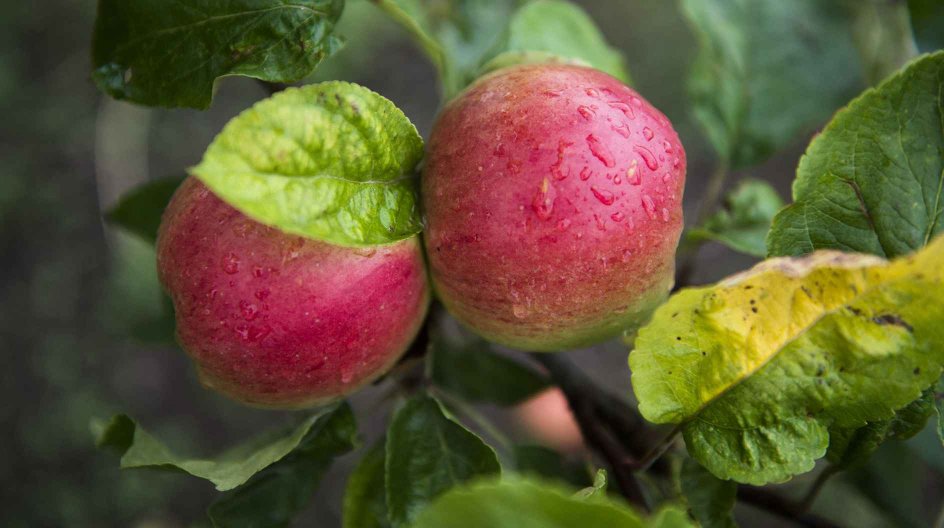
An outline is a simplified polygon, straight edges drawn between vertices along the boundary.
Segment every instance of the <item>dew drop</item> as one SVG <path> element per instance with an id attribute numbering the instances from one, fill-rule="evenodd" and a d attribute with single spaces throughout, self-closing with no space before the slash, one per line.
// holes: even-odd
<path id="1" fill-rule="evenodd" d="M 255 297 L 261 301 L 266 299 L 271 294 L 270 290 L 266 289 L 261 289 L 255 292 Z"/>
<path id="2" fill-rule="evenodd" d="M 619 173 L 616 173 L 613 178 L 613 182 L 618 185 L 622 183 L 622 179 Z"/>
<path id="3" fill-rule="evenodd" d="M 669 184 L 668 183 L 671 181 L 672 177 L 671 173 L 667 172 L 663 175 L 662 179 L 663 183 Z"/>
<path id="4" fill-rule="evenodd" d="M 678 168 L 680 164 L 680 160 L 677 156 L 673 161 L 673 168 Z"/>
<path id="5" fill-rule="evenodd" d="M 562 232 L 567 230 L 571 224 L 571 220 L 566 218 L 561 220 L 557 223 L 557 229 Z"/>
<path id="6" fill-rule="evenodd" d="M 594 218 L 598 229 L 602 231 L 606 231 L 606 221 L 596 214 L 594 214 Z"/>
<path id="7" fill-rule="evenodd" d="M 560 96 L 562 92 L 558 90 L 545 90 L 543 93 L 545 97 L 551 98 L 555 98 Z"/>
<path id="8" fill-rule="evenodd" d="M 649 218 L 654 220 L 656 218 L 656 214 L 655 205 L 651 197 L 647 195 L 643 195 L 641 199 L 643 207 Z"/>
<path id="9" fill-rule="evenodd" d="M 593 155 L 603 163 L 606 167 L 611 168 L 615 166 L 615 161 L 611 153 L 604 143 L 602 143 L 594 134 L 589 134 L 586 139 L 590 150 Z"/>
<path id="10" fill-rule="evenodd" d="M 554 201 L 556 197 L 556 190 L 545 177 L 542 182 L 541 186 L 535 195 L 532 201 L 532 208 L 538 217 L 543 220 L 547 220 L 552 216 Z"/>
<path id="11" fill-rule="evenodd" d="M 670 214 L 667 208 L 662 208 L 661 211 L 662 218 L 664 222 L 668 222 L 670 218 Z"/>
<path id="12" fill-rule="evenodd" d="M 624 249 L 622 253 L 622 259 L 621 257 L 622 262 L 626 263 L 630 261 L 632 258 L 633 253 L 631 249 Z"/>
<path id="13" fill-rule="evenodd" d="M 582 105 L 578 107 L 578 112 L 584 119 L 588 121 L 592 120 L 595 114 L 591 108 Z"/>
<path id="14" fill-rule="evenodd" d="M 341 381 L 343 384 L 347 384 L 351 382 L 353 378 L 353 370 L 352 366 L 348 366 L 341 369 Z"/>
<path id="15" fill-rule="evenodd" d="M 499 156 L 504 156 L 506 153 L 505 147 L 503 144 L 499 143 L 495 148 L 493 151 L 494 155 Z"/>
<path id="16" fill-rule="evenodd" d="M 651 141 L 653 139 L 654 135 L 653 131 L 649 128 L 645 127 L 642 132 L 643 135 L 647 141 Z"/>
<path id="17" fill-rule="evenodd" d="M 593 88 L 589 88 L 585 90 L 586 94 L 591 97 L 597 97 L 599 96 L 599 92 Z"/>
<path id="18" fill-rule="evenodd" d="M 579 175 L 580 179 L 584 181 L 588 180 L 592 174 L 592 172 L 588 167 L 584 167 L 581 171 Z"/>
<path id="19" fill-rule="evenodd" d="M 663 143 L 663 147 L 665 152 L 668 153 L 672 153 L 673 149 L 671 144 L 668 140 L 664 140 Z"/>
<path id="20" fill-rule="evenodd" d="M 627 170 L 627 180 L 631 185 L 636 186 L 641 185 L 641 175 L 638 170 L 638 162 L 635 158 L 630 162 L 630 166 Z"/>
<path id="21" fill-rule="evenodd" d="M 558 143 L 557 160 L 553 166 L 552 164 L 551 171 L 555 180 L 562 180 L 568 177 L 570 173 L 569 168 L 564 169 L 565 153 L 566 148 L 572 145 L 572 143 L 562 140 Z"/>
<path id="22" fill-rule="evenodd" d="M 618 223 L 621 222 L 625 219 L 625 214 L 622 212 L 617 211 L 619 212 L 614 213 L 611 215 L 611 219 Z"/>
<path id="23" fill-rule="evenodd" d="M 613 204 L 615 200 L 614 194 L 606 190 L 601 190 L 594 186 L 591 186 L 591 191 L 598 201 L 608 206 Z"/>
<path id="24" fill-rule="evenodd" d="M 222 268 L 225 273 L 230 274 L 236 274 L 239 270 L 240 261 L 238 257 L 235 253 L 230 253 L 224 257 L 222 263 Z"/>
<path id="25" fill-rule="evenodd" d="M 632 107 L 624 103 L 620 102 L 611 102 L 607 104 L 612 108 L 619 110 L 627 117 L 630 119 L 635 119 L 635 112 Z"/>
<path id="26" fill-rule="evenodd" d="M 638 154 L 642 157 L 647 167 L 652 171 L 658 170 L 659 167 L 658 162 L 651 152 L 646 148 L 638 145 L 634 147 L 634 148 Z"/>
<path id="27" fill-rule="evenodd" d="M 631 132 L 628 126 L 624 123 L 621 123 L 617 125 L 612 125 L 611 128 L 620 135 L 625 138 L 629 138 L 631 136 Z"/>
<path id="28" fill-rule="evenodd" d="M 642 102 L 639 98 L 635 96 L 631 96 L 631 100 L 632 104 L 638 107 L 642 106 Z"/>
<path id="29" fill-rule="evenodd" d="M 242 315 L 245 320 L 250 321 L 254 320 L 258 314 L 258 309 L 256 305 L 244 300 L 239 302 L 240 311 Z"/>
<path id="30" fill-rule="evenodd" d="M 261 267 L 257 266 L 253 268 L 253 276 L 257 278 L 263 278 L 267 275 L 266 271 Z"/>

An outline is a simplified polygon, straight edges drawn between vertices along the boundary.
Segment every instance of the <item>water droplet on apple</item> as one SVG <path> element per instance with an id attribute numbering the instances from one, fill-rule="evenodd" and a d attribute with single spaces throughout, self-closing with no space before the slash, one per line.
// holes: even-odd
<path id="1" fill-rule="evenodd" d="M 571 224 L 571 220 L 566 218 L 561 220 L 557 223 L 557 229 L 562 232 L 567 230 Z"/>
<path id="2" fill-rule="evenodd" d="M 608 206 L 613 204 L 615 200 L 613 193 L 604 189 L 601 190 L 594 186 L 591 186 L 591 190 L 592 194 L 596 197 L 598 201 Z"/>
<path id="3" fill-rule="evenodd" d="M 588 121 L 592 120 L 595 115 L 592 109 L 586 106 L 582 105 L 578 107 L 578 112 L 584 119 Z"/>
<path id="4" fill-rule="evenodd" d="M 632 120 L 635 118 L 635 112 L 632 107 L 624 103 L 620 102 L 611 102 L 607 104 L 612 108 L 619 110 L 628 118 Z"/>
<path id="5" fill-rule="evenodd" d="M 629 138 L 631 134 L 629 127 L 624 123 L 620 123 L 616 125 L 611 125 L 611 128 L 620 135 L 625 138 Z"/>
<path id="6" fill-rule="evenodd" d="M 254 320 L 258 314 L 258 307 L 254 304 L 244 300 L 239 302 L 239 307 L 242 315 L 245 320 L 250 321 Z"/>
<path id="7" fill-rule="evenodd" d="M 635 158 L 630 162 L 630 166 L 627 170 L 627 180 L 631 185 L 636 186 L 641 185 L 641 175 L 638 170 L 638 162 Z"/>
<path id="8" fill-rule="evenodd" d="M 552 217 L 554 201 L 557 195 L 556 190 L 546 177 L 542 182 L 541 186 L 535 195 L 532 201 L 532 208 L 538 217 L 543 220 L 547 220 Z"/>
<path id="9" fill-rule="evenodd" d="M 222 263 L 222 268 L 225 273 L 230 274 L 236 274 L 239 270 L 240 260 L 238 256 L 234 253 L 230 253 L 224 257 Z"/>
<path id="10" fill-rule="evenodd" d="M 592 171 L 588 168 L 590 167 L 584 167 L 581 171 L 579 176 L 582 181 L 586 181 L 587 180 L 591 177 L 592 173 Z"/>
<path id="11" fill-rule="evenodd" d="M 524 305 L 520 304 L 514 304 L 512 307 L 512 311 L 514 316 L 519 319 L 524 319 L 529 314 L 528 309 Z"/>
<path id="12" fill-rule="evenodd" d="M 659 167 L 658 162 L 651 152 L 645 147 L 636 145 L 634 148 L 637 153 L 642 157 L 647 167 L 652 171 L 658 170 Z"/>
<path id="13" fill-rule="evenodd" d="M 624 213 L 620 211 L 616 212 L 611 215 L 611 219 L 618 223 L 623 221 L 625 217 Z"/>
<path id="14" fill-rule="evenodd" d="M 645 126 L 642 132 L 642 133 L 644 137 L 647 141 L 651 141 L 653 139 L 654 135 L 653 131 L 649 128 Z"/>
<path id="15" fill-rule="evenodd" d="M 654 220 L 656 218 L 656 214 L 655 205 L 651 197 L 647 195 L 643 195 L 641 199 L 642 205 L 649 218 Z"/>
<path id="16" fill-rule="evenodd" d="M 602 231 L 606 231 L 606 221 L 596 214 L 594 214 L 594 218 L 598 229 Z"/>
<path id="17" fill-rule="evenodd" d="M 607 167 L 611 168 L 615 166 L 615 161 L 612 154 L 606 145 L 598 138 L 594 135 L 590 134 L 586 138 L 591 153 Z"/>

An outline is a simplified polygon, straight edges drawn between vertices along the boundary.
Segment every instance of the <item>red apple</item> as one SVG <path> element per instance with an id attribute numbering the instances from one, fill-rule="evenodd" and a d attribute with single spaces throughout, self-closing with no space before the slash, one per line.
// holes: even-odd
<path id="1" fill-rule="evenodd" d="M 195 178 L 188 178 L 174 196 L 163 217 L 158 240 L 158 266 L 160 279 L 175 306 L 179 342 L 193 359 L 204 384 L 242 402 L 262 407 L 301 408 L 336 399 L 376 379 L 393 365 L 415 337 L 427 310 L 429 294 L 418 237 L 383 246 L 364 248 L 341 247 L 293 235 L 256 222 L 218 198 Z"/>
<path id="2" fill-rule="evenodd" d="M 422 186 L 427 225 L 425 237 L 433 285 L 445 305 L 456 317 L 489 340 L 515 348 L 549 351 L 592 345 L 641 323 L 668 293 L 673 282 L 674 257 L 683 224 L 682 203 L 686 163 L 685 151 L 668 119 L 634 91 L 601 71 L 579 66 L 543 64 L 508 67 L 480 79 L 449 104 L 440 115 L 431 136 Z"/>

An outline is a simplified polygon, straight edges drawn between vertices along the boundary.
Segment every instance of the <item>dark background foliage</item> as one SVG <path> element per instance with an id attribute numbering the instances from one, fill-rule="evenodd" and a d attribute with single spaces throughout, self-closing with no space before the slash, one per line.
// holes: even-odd
<path id="1" fill-rule="evenodd" d="M 177 449 L 208 453 L 271 425 L 288 422 L 290 415 L 246 409 L 200 387 L 185 356 L 167 338 L 167 327 L 154 269 L 153 250 L 145 243 L 104 224 L 103 214 L 123 193 L 148 180 L 176 175 L 197 162 L 205 147 L 228 119 L 266 94 L 258 83 L 241 77 L 223 80 L 210 111 L 150 110 L 111 100 L 97 92 L 89 78 L 89 43 L 96 8 L 94 0 L 48 0 L 42 3 L 20 2 L 7 5 L 0 20 L 0 244 L 0 332 L 2 338 L 0 428 L 0 523 L 4 526 L 103 526 L 176 527 L 200 522 L 214 492 L 208 483 L 157 472 L 119 472 L 114 457 L 94 449 L 89 423 L 126 410 Z M 611 43 L 624 52 L 638 90 L 672 119 L 686 146 L 689 158 L 687 210 L 689 218 L 714 164 L 714 155 L 691 117 L 685 81 L 696 43 L 674 2 L 658 0 L 582 0 Z M 906 444 L 891 442 L 867 466 L 831 482 L 817 508 L 837 511 L 856 526 L 927 526 L 942 495 L 943 454 L 932 435 L 923 434 Z M 363 0 L 351 0 L 338 31 L 347 37 L 348 46 L 318 69 L 317 79 L 337 78 L 358 82 L 392 99 L 427 135 L 438 104 L 434 71 L 399 29 Z M 340 498 L 354 455 L 335 464 L 299 525 L 338 527 Z M 629 394 L 625 346 L 613 343 L 574 355 L 582 366 L 621 394 Z M 785 197 L 798 158 L 808 136 L 762 165 L 736 173 L 736 178 L 757 176 L 773 183 Z M 710 244 L 702 249 L 694 282 L 709 282 L 750 265 L 751 259 Z M 373 406 L 383 388 L 374 388 L 352 398 L 369 446 L 386 411 Z M 755 512 L 741 511 L 743 518 L 774 525 Z"/>

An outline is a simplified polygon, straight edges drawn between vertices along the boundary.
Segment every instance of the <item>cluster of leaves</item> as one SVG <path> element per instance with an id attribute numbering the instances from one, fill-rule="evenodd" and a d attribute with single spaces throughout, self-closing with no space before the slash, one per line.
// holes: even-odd
<path id="1" fill-rule="evenodd" d="M 889 77 L 841 109 L 809 146 L 799 165 L 788 207 L 769 184 L 755 179 L 735 187 L 722 209 L 687 234 L 691 241 L 716 240 L 746 254 L 771 258 L 751 270 L 708 287 L 685 290 L 673 296 L 638 334 L 630 360 L 640 413 L 651 422 L 678 424 L 690 456 L 678 477 L 691 514 L 704 526 L 729 526 L 738 483 L 761 484 L 784 481 L 809 470 L 823 457 L 840 470 L 862 464 L 887 438 L 905 438 L 919 432 L 933 413 L 944 414 L 938 393 L 944 355 L 941 259 L 944 251 L 944 147 L 944 51 L 921 56 L 901 68 L 916 52 L 909 13 L 905 3 L 752 0 L 682 0 L 680 5 L 700 43 L 689 85 L 695 115 L 720 158 L 721 173 L 756 165 L 818 125 L 868 83 Z M 522 526 L 689 526 L 688 513 L 671 506 L 646 519 L 606 493 L 605 476 L 591 484 L 585 471 L 567 471 L 554 453 L 519 447 L 496 451 L 458 420 L 463 401 L 513 405 L 549 386 L 549 380 L 522 364 L 490 351 L 485 343 L 452 341 L 437 334 L 428 358 L 429 387 L 400 405 L 383 440 L 367 450 L 348 484 L 344 508 L 345 527 Z M 423 153 L 423 141 L 405 115 L 383 96 L 349 83 L 331 82 L 283 91 L 232 119 L 191 173 L 240 210 L 279 229 L 350 247 L 382 244 L 416 235 L 421 230 L 414 173 Z M 93 79 L 109 95 L 147 105 L 207 108 L 217 78 L 236 74 L 284 84 L 299 81 L 341 43 L 331 32 L 342 12 L 343 0 L 238 0 L 191 2 L 187 8 L 169 9 L 155 1 L 128 3 L 101 0 L 95 34 Z M 332 459 L 357 447 L 355 418 L 345 403 L 315 413 L 287 431 L 255 440 L 209 460 L 179 457 L 123 415 L 100 429 L 100 443 L 122 454 L 122 467 L 171 469 L 209 480 L 223 493 L 207 512 L 216 526 L 285 526 L 306 503 Z M 489 69 L 532 61 L 566 61 L 590 65 L 630 82 L 622 57 L 608 45 L 585 12 L 565 0 L 535 0 L 518 4 L 502 0 L 372 0 L 413 36 L 438 70 L 446 100 Z M 109 214 L 110 220 L 152 241 L 162 208 L 180 179 L 155 182 L 133 193 Z M 538 475 L 589 487 L 576 494 L 534 477 Z M 913 13 L 934 10 L 914 1 Z"/>

